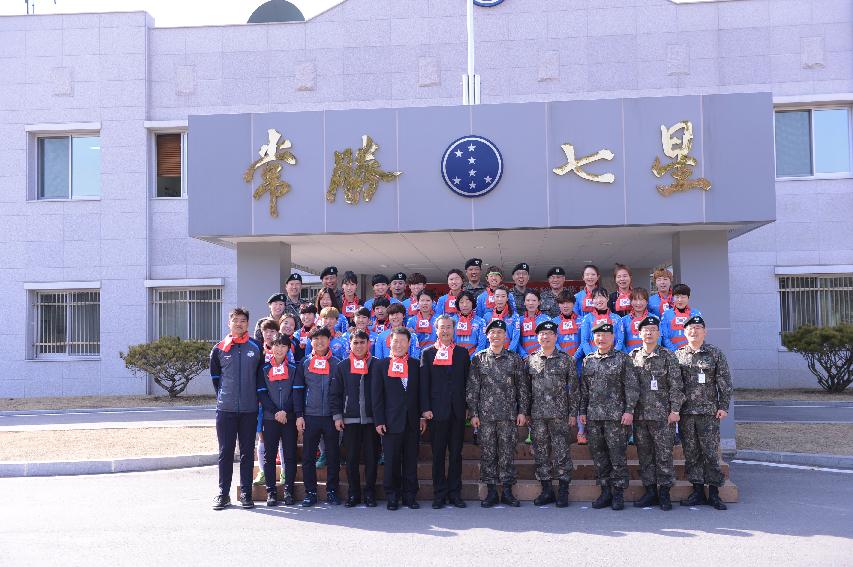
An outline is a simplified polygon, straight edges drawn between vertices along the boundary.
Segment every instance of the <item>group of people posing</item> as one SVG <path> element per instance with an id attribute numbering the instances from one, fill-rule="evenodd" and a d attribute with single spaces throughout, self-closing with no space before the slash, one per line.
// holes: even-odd
<path id="1" fill-rule="evenodd" d="M 683 505 L 707 504 L 725 510 L 718 492 L 724 481 L 719 465 L 719 420 L 726 416 L 733 386 L 724 354 L 705 340 L 705 323 L 699 311 L 689 305 L 690 287 L 672 284 L 672 274 L 664 269 L 654 272 L 655 294 L 633 284 L 628 266 L 616 265 L 613 294 L 602 287 L 599 268 L 588 264 L 583 271 L 584 288 L 575 294 L 566 289 L 564 268 L 549 269 L 547 290 L 528 289 L 529 265 L 520 262 L 512 272 L 513 288 L 504 287 L 501 269 L 486 269 L 486 284 L 481 286 L 482 260 L 472 257 L 463 270 L 451 269 L 447 276 L 448 292 L 437 299 L 427 290 L 423 274 L 373 275 L 373 297 L 363 302 L 356 296 L 357 276 L 346 271 L 338 288 L 338 268 L 328 267 L 321 274 L 324 287 L 311 305 L 300 301 L 301 277 L 293 273 L 285 284 L 285 292 L 269 297 L 270 313 L 249 334 L 249 313 L 239 307 L 229 313 L 229 333 L 211 352 L 210 371 L 217 394 L 216 426 L 220 445 L 218 510 L 229 506 L 235 444 L 240 443 L 240 505 L 252 507 L 251 485 L 256 430 L 266 446 L 261 459 L 270 507 L 278 504 L 275 457 L 281 458 L 285 505 L 294 504 L 298 434 L 302 432 L 303 507 L 317 504 L 317 465 L 327 465 L 326 502 L 338 505 L 341 439 L 347 455 L 348 506 L 376 506 L 377 461 L 384 461 L 383 487 L 388 509 L 418 508 L 417 462 L 421 436 L 429 429 L 432 448 L 433 508 L 466 505 L 461 496 L 462 446 L 467 422 L 477 430 L 481 453 L 480 476 L 487 489 L 481 506 L 520 505 L 513 493 L 518 427 L 528 425 L 541 491 L 534 504 L 568 506 L 572 468 L 570 446 L 575 425 L 578 443 L 589 443 L 601 492 L 592 507 L 622 509 L 629 476 L 626 456 L 629 431 L 633 431 L 645 493 L 634 505 L 671 509 L 670 489 L 674 481 L 672 452 L 676 423 L 680 429 L 687 475 L 694 489 Z M 362 488 L 360 465 L 364 466 L 365 483 Z"/>

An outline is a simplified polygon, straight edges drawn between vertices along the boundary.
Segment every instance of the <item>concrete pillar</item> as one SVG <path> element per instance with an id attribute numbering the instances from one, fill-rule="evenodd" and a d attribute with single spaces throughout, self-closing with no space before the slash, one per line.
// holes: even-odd
<path id="1" fill-rule="evenodd" d="M 730 351 L 731 337 L 728 248 L 728 233 L 724 230 L 716 231 L 685 231 L 677 233 L 673 236 L 673 255 L 674 283 L 686 283 L 691 289 L 691 297 L 690 304 L 700 310 L 706 322 L 708 332 L 707 341 L 722 349 L 727 355 Z M 724 453 L 731 454 L 736 452 L 734 414 L 733 404 L 731 403 L 728 416 L 721 424 L 721 446 Z M 737 384 L 737 376 L 732 378 Z"/>
<path id="2" fill-rule="evenodd" d="M 251 319 L 250 333 L 254 328 L 255 322 L 268 313 L 267 299 L 273 294 L 283 291 L 284 283 L 291 272 L 291 247 L 288 243 L 275 242 L 267 243 L 250 242 L 237 244 L 237 301 L 239 305 L 249 309 Z"/>

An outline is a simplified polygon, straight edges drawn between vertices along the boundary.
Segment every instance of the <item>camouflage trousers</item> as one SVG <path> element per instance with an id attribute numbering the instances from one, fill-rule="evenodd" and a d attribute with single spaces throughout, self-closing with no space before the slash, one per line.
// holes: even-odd
<path id="1" fill-rule="evenodd" d="M 480 479 L 484 484 L 515 484 L 516 472 L 514 463 L 517 441 L 517 427 L 515 421 L 507 420 L 500 421 L 481 421 L 478 436 L 478 442 L 481 450 Z"/>
<path id="2" fill-rule="evenodd" d="M 594 461 L 597 483 L 602 486 L 610 485 L 615 488 L 628 488 L 629 477 L 626 456 L 627 450 L 627 438 L 625 428 L 618 420 L 588 420 L 587 425 L 588 444 Z"/>
<path id="3" fill-rule="evenodd" d="M 696 484 L 707 484 L 719 487 L 723 485 L 724 479 L 719 462 L 719 452 L 720 436 L 719 421 L 712 415 L 696 415 L 688 414 L 682 415 L 679 427 L 685 459 L 685 465 L 687 477 L 690 482 Z"/>
<path id="4" fill-rule="evenodd" d="M 674 481 L 673 451 L 674 437 L 674 425 L 668 425 L 666 421 L 642 420 L 634 422 L 634 436 L 639 460 L 640 476 L 644 486 L 658 485 L 663 486 L 671 486 Z"/>
<path id="5" fill-rule="evenodd" d="M 531 423 L 531 432 L 533 452 L 536 465 L 535 475 L 537 480 L 544 481 L 556 479 L 562 481 L 571 481 L 573 465 L 571 457 L 570 440 L 570 429 L 567 418 L 560 419 L 533 419 Z"/>

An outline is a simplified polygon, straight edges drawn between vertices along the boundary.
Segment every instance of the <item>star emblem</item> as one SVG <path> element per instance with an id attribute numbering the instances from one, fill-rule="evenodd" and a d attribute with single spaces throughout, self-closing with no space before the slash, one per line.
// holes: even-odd
<path id="1" fill-rule="evenodd" d="M 472 169 L 468 171 L 469 175 L 469 176 L 474 177 L 476 174 L 476 170 Z"/>
<path id="2" fill-rule="evenodd" d="M 470 164 L 474 164 L 476 162 L 476 158 L 472 157 L 470 157 L 469 156 L 468 161 Z"/>
<path id="3" fill-rule="evenodd" d="M 461 179 L 457 177 L 456 177 L 452 180 L 454 184 L 458 185 L 461 181 Z"/>
<path id="4" fill-rule="evenodd" d="M 473 152 L 476 148 L 477 147 L 473 144 L 470 144 L 468 147 L 468 151 L 471 152 Z"/>
<path id="5" fill-rule="evenodd" d="M 485 182 L 488 184 L 492 182 L 492 178 L 491 176 L 487 176 L 485 177 L 484 178 Z"/>
<path id="6" fill-rule="evenodd" d="M 455 157 L 462 157 L 462 153 L 464 153 L 460 150 L 457 150 L 453 153 L 457 156 Z"/>
<path id="7" fill-rule="evenodd" d="M 444 183 L 455 193 L 464 197 L 477 197 L 485 195 L 496 187 L 501 180 L 503 167 L 503 162 L 499 149 L 488 139 L 475 135 L 467 135 L 459 138 L 450 144 L 444 152 L 441 164 L 441 172 Z"/>
<path id="8" fill-rule="evenodd" d="M 472 181 L 469 185 L 469 186 L 471 189 L 475 189 L 476 187 L 476 183 Z"/>

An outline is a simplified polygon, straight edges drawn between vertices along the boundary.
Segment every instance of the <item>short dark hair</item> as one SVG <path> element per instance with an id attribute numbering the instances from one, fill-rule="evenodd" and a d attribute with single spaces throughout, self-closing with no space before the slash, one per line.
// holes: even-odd
<path id="1" fill-rule="evenodd" d="M 465 275 L 463 271 L 457 268 L 456 268 L 449 270 L 446 277 L 448 277 L 453 274 L 455 274 L 461 277 L 464 282 L 465 276 Z"/>
<path id="2" fill-rule="evenodd" d="M 263 330 L 272 330 L 279 331 L 279 323 L 274 320 L 275 319 L 269 318 L 265 318 L 261 320 L 260 329 Z"/>
<path id="3" fill-rule="evenodd" d="M 242 316 L 249 320 L 250 315 L 248 309 L 244 307 L 234 307 L 229 313 L 229 321 L 233 319 L 238 316 Z"/>
<path id="4" fill-rule="evenodd" d="M 373 305 L 375 307 L 389 307 L 390 305 L 390 300 L 385 297 L 381 297 L 374 300 Z"/>
<path id="5" fill-rule="evenodd" d="M 558 304 L 565 303 L 570 303 L 575 304 L 575 298 L 569 289 L 564 289 L 557 295 L 556 300 Z"/>
<path id="6" fill-rule="evenodd" d="M 409 285 L 414 284 L 427 284 L 427 279 L 425 275 L 418 272 L 414 272 L 408 277 L 408 281 Z"/>
<path id="7" fill-rule="evenodd" d="M 386 312 L 389 316 L 396 313 L 406 314 L 406 309 L 404 305 L 400 303 L 394 303 L 389 306 Z"/>
<path id="8" fill-rule="evenodd" d="M 355 312 L 354 316 L 362 316 L 370 318 L 371 314 L 369 309 L 365 307 L 361 307 Z"/>
<path id="9" fill-rule="evenodd" d="M 594 288 L 591 293 L 591 298 L 595 298 L 595 297 L 600 295 L 603 296 L 609 300 L 609 293 L 607 289 L 599 286 L 599 287 Z"/>
<path id="10" fill-rule="evenodd" d="M 305 304 L 300 307 L 299 313 L 301 314 L 310 313 L 315 314 L 317 313 L 317 309 L 315 305 L 311 304 Z"/>
<path id="11" fill-rule="evenodd" d="M 354 272 L 349 270 L 344 273 L 342 280 L 342 283 L 358 283 L 358 278 Z"/>
<path id="12" fill-rule="evenodd" d="M 503 291 L 509 295 L 509 291 L 507 287 L 503 285 L 500 285 L 496 287 L 494 291 L 495 292 L 502 290 Z"/>
<path id="13" fill-rule="evenodd" d="M 391 335 L 395 334 L 399 335 L 403 335 L 407 337 L 408 340 L 411 340 L 411 332 L 407 327 L 403 326 L 399 327 L 391 330 Z"/>
<path id="14" fill-rule="evenodd" d="M 686 284 L 681 283 L 674 286 L 672 290 L 672 295 L 685 295 L 689 297 L 691 295 L 691 291 L 690 287 Z"/>
<path id="15" fill-rule="evenodd" d="M 316 338 L 322 336 L 327 338 L 331 338 L 331 333 L 329 329 L 325 327 L 314 327 L 309 334 L 309 339 Z"/>
<path id="16" fill-rule="evenodd" d="M 358 339 L 369 341 L 370 337 L 368 333 L 362 330 L 356 330 L 350 334 L 349 340 Z"/>
<path id="17" fill-rule="evenodd" d="M 289 337 L 283 334 L 278 333 L 271 342 L 271 346 L 284 346 L 290 348 L 292 343 Z"/>
<path id="18" fill-rule="evenodd" d="M 476 307 L 476 296 L 470 291 L 466 290 L 459 294 L 456 300 L 456 304 L 458 305 L 460 300 L 464 297 L 469 299 L 473 307 Z"/>
<path id="19" fill-rule="evenodd" d="M 642 287 L 637 287 L 632 289 L 630 296 L 630 300 L 639 299 L 643 299 L 647 301 L 649 300 L 649 295 L 650 295 L 648 290 Z"/>
<path id="20" fill-rule="evenodd" d="M 533 295 L 540 301 L 541 297 L 539 290 L 533 288 L 529 288 L 524 292 L 525 300 L 527 295 Z"/>
<path id="21" fill-rule="evenodd" d="M 423 295 L 427 295 L 431 300 L 435 301 L 434 293 L 429 290 L 425 289 L 418 294 L 417 299 L 419 300 Z"/>

